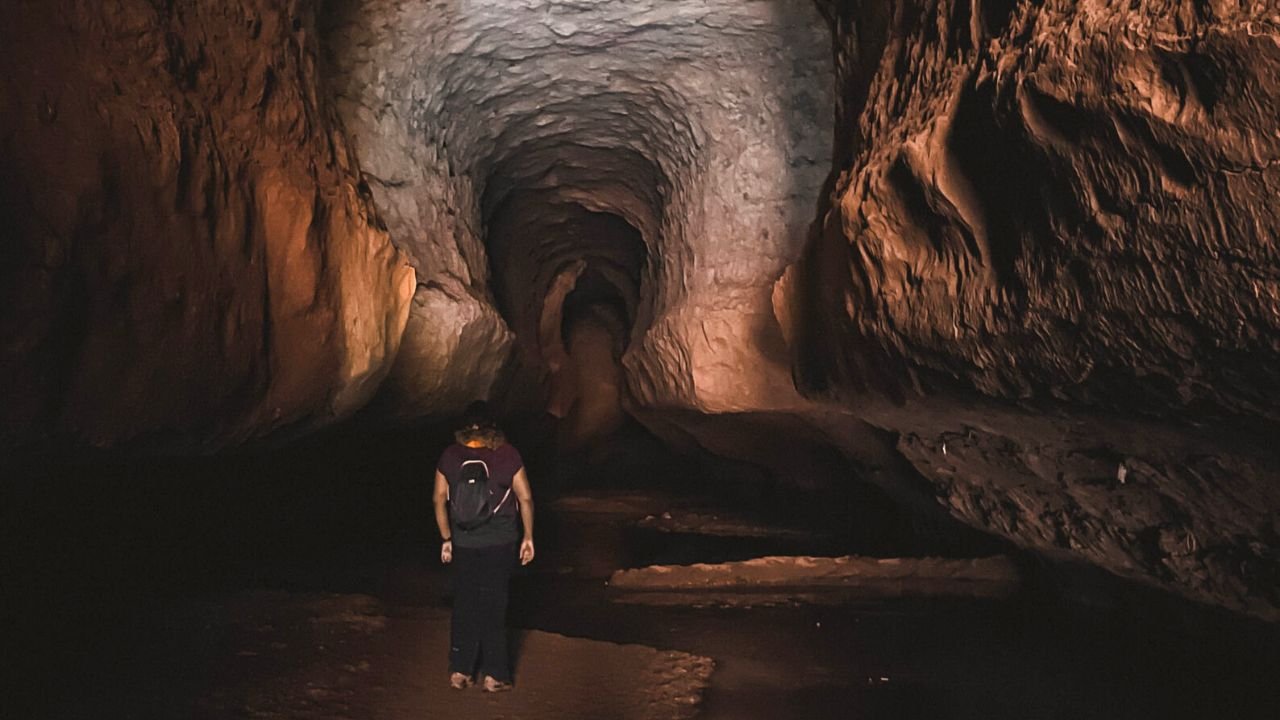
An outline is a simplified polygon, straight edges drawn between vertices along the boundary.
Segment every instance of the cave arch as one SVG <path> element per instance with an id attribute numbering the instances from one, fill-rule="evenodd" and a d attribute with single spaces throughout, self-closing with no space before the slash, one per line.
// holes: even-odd
<path id="1" fill-rule="evenodd" d="M 772 285 L 802 250 L 814 202 L 829 171 L 833 81 L 829 28 L 810 0 L 687 3 L 605 0 L 583 4 L 413 4 L 376 0 L 345 0 L 329 11 L 325 29 L 330 85 L 368 184 L 395 242 L 413 256 L 420 282 L 399 358 L 384 394 L 413 414 L 450 412 L 468 396 L 488 395 L 523 331 L 503 319 L 509 261 L 491 259 L 492 229 L 503 227 L 505 213 L 571 217 L 612 213 L 636 229 L 647 250 L 625 362 L 628 384 L 642 403 L 726 410 L 796 398 L 785 353 L 759 351 L 762 335 L 783 343 L 771 303 Z M 563 252 L 549 248 L 535 253 L 556 266 Z M 550 277 L 557 270 L 551 266 L 532 274 Z"/>

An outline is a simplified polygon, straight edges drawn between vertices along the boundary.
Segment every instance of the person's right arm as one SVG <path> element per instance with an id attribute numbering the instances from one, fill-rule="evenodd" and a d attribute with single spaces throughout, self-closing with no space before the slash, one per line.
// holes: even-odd
<path id="1" fill-rule="evenodd" d="M 433 499 L 434 511 L 438 529 L 443 540 L 441 548 L 441 561 L 446 564 L 451 562 L 452 556 L 452 540 L 447 508 L 448 494 L 448 484 L 444 474 L 437 469 L 434 482 Z"/>

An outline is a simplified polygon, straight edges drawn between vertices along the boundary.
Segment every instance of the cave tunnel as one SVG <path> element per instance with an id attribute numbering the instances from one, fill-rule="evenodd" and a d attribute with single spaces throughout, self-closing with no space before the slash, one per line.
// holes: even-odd
<path id="1" fill-rule="evenodd" d="M 1280 242 L 1280 15 L 1270 3 L 1034 0 L 121 0 L 13 0 L 0 14 L 0 641 L 4 715 L 38 718 L 114 717 L 997 718 L 1273 718 L 1280 699 Z M 519 455 L 533 495 L 483 526 L 514 533 L 534 516 L 534 560 L 513 570 L 506 613 L 515 689 L 496 698 L 452 690 L 451 619 L 468 606 L 467 546 L 446 566 L 443 534 L 459 532 L 453 495 L 436 524 L 433 478 L 447 457 L 485 457 L 514 484 L 514 470 L 454 433 L 482 399 Z"/>

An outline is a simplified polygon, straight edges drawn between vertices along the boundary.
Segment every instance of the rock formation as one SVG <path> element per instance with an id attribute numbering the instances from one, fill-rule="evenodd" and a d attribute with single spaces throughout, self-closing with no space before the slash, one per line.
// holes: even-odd
<path id="1" fill-rule="evenodd" d="M 558 272 L 575 261 L 617 254 L 606 238 L 568 243 L 590 213 L 615 215 L 637 229 L 649 252 L 639 286 L 618 290 L 642 298 L 627 359 L 633 391 L 643 403 L 722 411 L 793 397 L 786 356 L 770 304 L 772 283 L 799 256 L 829 164 L 832 81 L 828 31 L 809 1 L 675 3 L 658 0 L 555 3 L 538 0 L 459 6 L 395 0 L 345 0 L 334 5 L 325 30 L 338 108 L 393 238 L 413 255 L 421 282 L 405 346 L 439 345 L 441 352 L 414 354 L 392 377 L 395 395 L 416 412 L 446 409 L 464 397 L 441 398 L 414 377 L 444 377 L 448 386 L 480 395 L 509 350 L 505 324 L 493 309 L 494 294 L 507 294 L 508 319 L 518 327 L 539 316 L 543 298 Z M 484 228 L 521 227 L 517 253 L 528 279 L 490 278 L 488 261 L 512 267 L 501 255 L 510 244 L 495 236 L 485 252 Z M 464 353 L 445 350 L 458 336 L 467 338 Z"/>
<path id="2" fill-rule="evenodd" d="M 356 410 L 375 393 L 396 355 L 414 287 L 414 272 L 379 227 L 338 125 L 318 84 L 315 21 L 307 4 L 249 0 L 228 3 L 72 2 L 9 2 L 0 34 L 0 169 L 0 226 L 4 229 L 0 324 L 0 422 L 9 443 L 55 437 L 104 446 L 141 442 L 193 449 L 222 446 L 290 427 L 313 427 Z"/>
<path id="3" fill-rule="evenodd" d="M 1078 558 L 1195 598 L 1280 618 L 1280 467 L 1272 440 L 1280 428 L 1280 248 L 1275 241 L 1280 222 L 1280 13 L 1274 4 L 1214 2 L 942 2 L 828 3 L 842 91 L 837 120 L 839 176 L 806 261 L 789 273 L 784 289 L 795 303 L 797 374 L 809 391 L 842 398 L 865 420 L 898 433 L 897 447 L 956 516 L 1052 556 Z M 889 410 L 882 397 L 908 403 Z"/>
<path id="4" fill-rule="evenodd" d="M 452 3 L 417 0 L 292 0 L 12 2 L 0 34 L 0 219 L 5 229 L 0 345 L 5 444 L 49 440 L 209 449 L 346 417 L 380 391 L 377 411 L 398 416 L 448 415 L 514 376 L 526 394 L 513 400 L 564 416 L 577 398 L 567 366 L 573 317 L 594 317 L 592 357 L 618 332 L 630 408 L 693 446 L 709 414 L 761 412 L 841 455 L 906 507 L 947 514 L 1049 557 L 1083 561 L 1193 599 L 1280 619 L 1280 457 L 1280 362 L 1280 12 L 1274 3 L 1074 0 L 757 0 Z M 751 446 L 742 452 L 786 459 L 784 433 Z"/>
<path id="5" fill-rule="evenodd" d="M 869 345 L 996 397 L 1044 396 L 1105 409 L 1159 413 L 1193 410 L 1280 420 L 1280 367 L 1260 360 L 1280 355 L 1280 295 L 1275 288 L 1280 251 L 1274 240 L 1280 212 L 1273 195 L 1280 164 L 1277 12 L 1256 2 L 1250 12 L 1229 3 L 894 2 L 890 11 L 846 2 L 836 23 L 846 28 L 840 55 L 848 94 L 836 123 L 847 160 L 816 248 L 813 283 L 817 346 L 809 357 L 822 384 L 859 385 L 859 372 L 845 359 Z"/>

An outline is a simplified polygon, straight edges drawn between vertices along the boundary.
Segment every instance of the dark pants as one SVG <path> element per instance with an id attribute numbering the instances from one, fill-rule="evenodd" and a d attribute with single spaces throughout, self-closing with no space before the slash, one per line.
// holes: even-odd
<path id="1" fill-rule="evenodd" d="M 508 602 L 509 583 L 517 557 L 516 544 L 480 548 L 455 547 L 453 559 L 455 587 L 451 627 L 450 671 L 473 675 L 479 662 L 480 672 L 503 682 L 511 682 L 512 676 L 508 655 L 506 617 Z"/>

